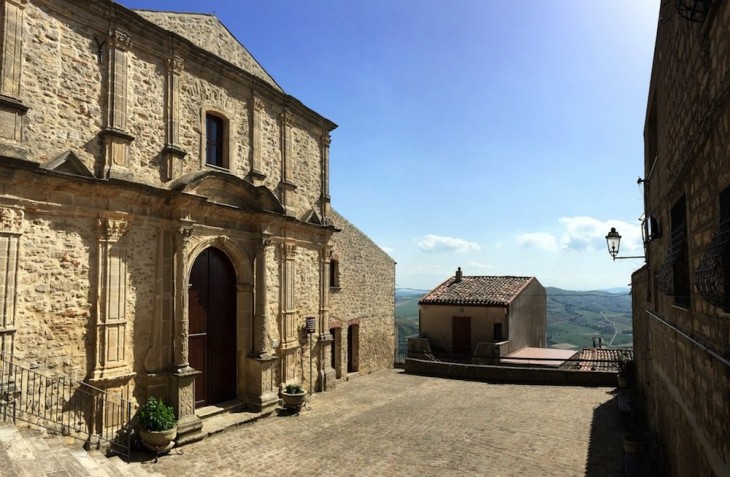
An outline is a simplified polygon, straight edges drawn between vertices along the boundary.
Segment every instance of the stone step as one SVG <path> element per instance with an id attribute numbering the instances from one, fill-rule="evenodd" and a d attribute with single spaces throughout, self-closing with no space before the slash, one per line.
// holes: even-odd
<path id="1" fill-rule="evenodd" d="M 0 476 L 36 477 L 47 476 L 111 477 L 162 477 L 162 474 L 147 470 L 137 462 L 126 463 L 117 456 L 107 457 L 103 452 L 97 451 L 88 452 L 84 450 L 82 441 L 68 437 L 49 435 L 46 431 L 32 428 L 18 428 L 10 422 L 0 422 Z"/>

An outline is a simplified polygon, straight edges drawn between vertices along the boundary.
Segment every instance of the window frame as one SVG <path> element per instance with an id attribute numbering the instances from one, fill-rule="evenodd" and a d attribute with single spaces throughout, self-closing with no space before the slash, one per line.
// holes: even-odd
<path id="1" fill-rule="evenodd" d="M 218 108 L 204 107 L 202 111 L 201 126 L 202 135 L 201 148 L 201 163 L 203 167 L 209 167 L 217 170 L 228 171 L 232 170 L 230 157 L 231 145 L 230 122 L 228 116 Z M 211 139 L 211 125 L 213 122 L 216 126 L 216 137 Z M 211 161 L 211 144 L 216 148 L 215 157 Z"/>

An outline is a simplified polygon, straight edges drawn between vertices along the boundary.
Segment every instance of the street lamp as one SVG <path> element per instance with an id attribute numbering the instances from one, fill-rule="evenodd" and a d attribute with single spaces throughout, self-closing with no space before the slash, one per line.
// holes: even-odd
<path id="1" fill-rule="evenodd" d="M 629 259 L 646 258 L 643 256 L 638 256 L 618 257 L 619 250 L 620 246 L 621 236 L 613 226 L 605 237 L 607 244 L 608 250 L 614 261 L 617 259 Z"/>

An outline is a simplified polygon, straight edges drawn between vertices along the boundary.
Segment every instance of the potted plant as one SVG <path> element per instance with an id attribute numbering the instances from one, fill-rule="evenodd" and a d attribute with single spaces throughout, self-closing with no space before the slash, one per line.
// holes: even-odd
<path id="1" fill-rule="evenodd" d="M 172 448 L 177 432 L 176 419 L 172 406 L 167 405 L 160 399 L 151 396 L 138 411 L 138 420 L 140 436 L 145 447 L 158 452 Z"/>
<path id="2" fill-rule="evenodd" d="M 299 410 L 303 403 L 306 395 L 300 384 L 296 383 L 292 383 L 287 385 L 281 393 L 284 403 L 284 407 L 291 410 Z"/>

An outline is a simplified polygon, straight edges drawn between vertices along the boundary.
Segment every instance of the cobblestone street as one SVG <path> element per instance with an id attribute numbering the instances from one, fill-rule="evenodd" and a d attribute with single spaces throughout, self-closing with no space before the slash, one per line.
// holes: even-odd
<path id="1" fill-rule="evenodd" d="M 199 442 L 176 449 L 156 463 L 149 461 L 143 467 L 170 476 L 196 475 L 297 476 L 446 476 L 479 475 L 502 476 L 588 476 L 621 475 L 621 441 L 612 389 L 488 384 L 408 375 L 399 370 L 386 370 L 342 383 L 330 392 L 315 395 L 298 416 L 274 416 L 232 429 Z"/>

